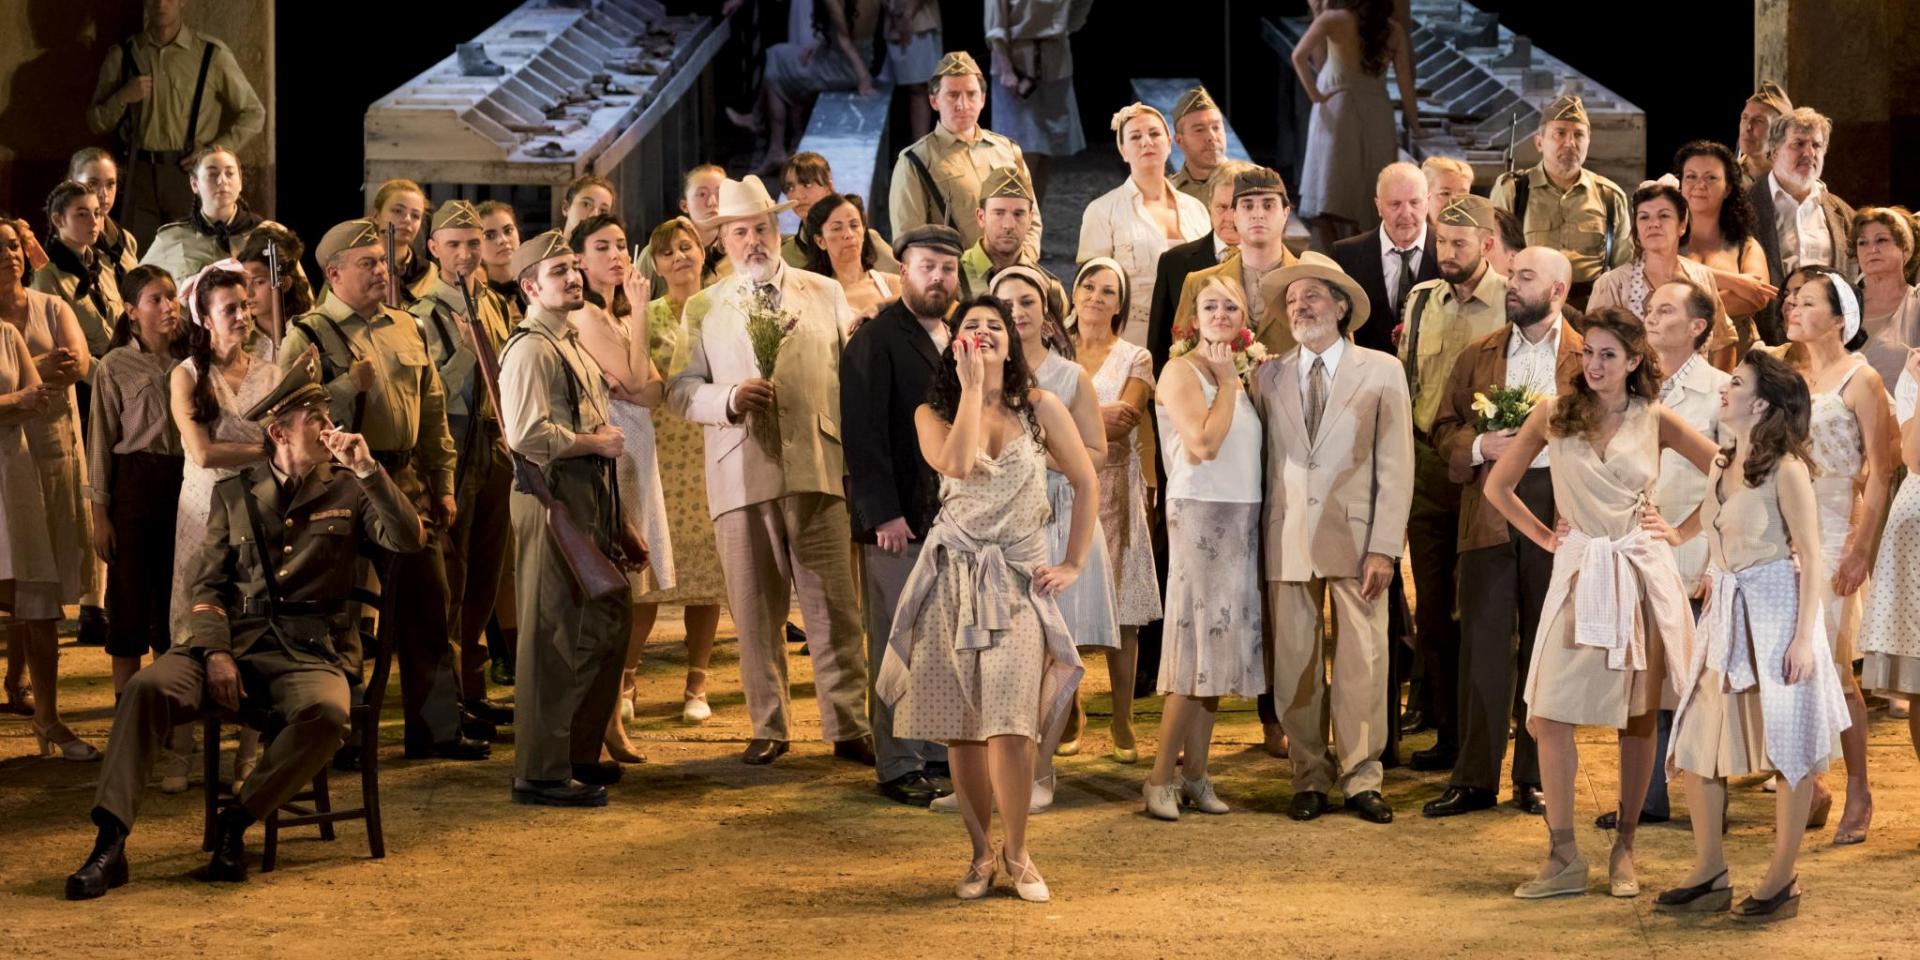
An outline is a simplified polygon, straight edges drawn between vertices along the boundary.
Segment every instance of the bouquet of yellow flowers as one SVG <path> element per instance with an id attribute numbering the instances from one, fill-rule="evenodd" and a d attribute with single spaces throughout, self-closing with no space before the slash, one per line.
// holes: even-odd
<path id="1" fill-rule="evenodd" d="M 1476 432 L 1483 433 L 1510 430 L 1516 430 L 1523 425 L 1528 416 L 1538 405 L 1552 399 L 1549 395 L 1533 391 L 1525 387 L 1491 386 L 1485 392 L 1474 392 L 1471 408 L 1476 415 Z"/>
<path id="2" fill-rule="evenodd" d="M 1252 331 L 1243 327 L 1230 344 L 1236 373 L 1242 380 L 1248 379 L 1261 363 L 1269 359 L 1270 354 L 1264 344 L 1255 341 Z M 1194 350 L 1198 343 L 1197 331 L 1189 329 L 1176 330 L 1176 340 L 1169 349 L 1169 358 L 1178 358 Z"/>

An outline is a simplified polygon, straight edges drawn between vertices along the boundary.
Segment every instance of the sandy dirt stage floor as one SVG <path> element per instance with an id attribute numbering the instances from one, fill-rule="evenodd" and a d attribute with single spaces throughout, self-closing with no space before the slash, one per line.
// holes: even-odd
<path id="1" fill-rule="evenodd" d="M 1389 771 L 1385 792 L 1399 819 L 1380 827 L 1339 811 L 1304 825 L 1287 819 L 1287 763 L 1263 755 L 1252 703 L 1229 703 L 1216 732 L 1216 777 L 1232 814 L 1161 823 L 1144 816 L 1139 792 L 1158 726 L 1159 699 L 1138 705 L 1143 764 L 1123 767 L 1108 758 L 1105 664 L 1090 657 L 1087 704 L 1094 716 L 1081 755 L 1062 759 L 1058 804 L 1032 821 L 1031 849 L 1055 896 L 1045 906 L 1020 902 L 1004 880 L 986 901 L 962 904 L 951 895 L 968 859 L 959 819 L 893 804 L 876 794 L 870 769 L 835 760 L 820 742 L 806 658 L 792 658 L 799 726 L 794 751 L 771 767 L 745 767 L 736 758 L 749 734 L 729 625 L 714 658 L 713 720 L 694 728 L 677 719 L 685 661 L 677 621 L 663 621 L 643 668 L 644 709 L 631 729 L 651 762 L 631 769 L 601 811 L 514 806 L 508 800 L 511 745 L 483 764 L 402 761 L 396 687 L 384 723 L 383 789 L 388 857 L 369 860 L 361 826 L 345 824 L 332 844 L 302 835 L 283 843 L 279 869 L 238 886 L 205 886 L 187 875 L 201 864 L 199 794 L 152 794 L 131 838 L 132 884 L 91 903 L 62 901 L 63 879 L 87 854 L 93 832 L 85 819 L 98 766 L 36 758 L 25 718 L 0 717 L 0 957 L 32 958 L 291 957 L 989 957 L 1114 958 L 1260 955 L 1287 958 L 1752 956 L 1781 947 L 1806 957 L 1911 957 L 1920 934 L 1920 777 L 1903 724 L 1876 710 L 1870 759 L 1878 811 L 1865 846 L 1830 847 L 1831 826 L 1808 835 L 1800 871 L 1806 898 L 1800 918 L 1764 930 L 1654 913 L 1652 893 L 1685 875 L 1693 852 L 1678 791 L 1675 823 L 1641 830 L 1639 900 L 1610 900 L 1600 871 L 1585 898 L 1524 904 L 1509 895 L 1545 853 L 1544 824 L 1512 809 L 1427 821 L 1417 811 L 1445 787 L 1445 775 Z M 1590 824 L 1614 803 L 1616 751 L 1610 731 L 1584 730 L 1577 810 L 1582 851 L 1603 872 L 1610 836 Z M 62 701 L 79 734 L 103 746 L 113 700 L 103 651 L 63 646 Z M 1772 797 L 1750 782 L 1733 790 L 1729 857 L 1741 896 L 1762 871 L 1771 835 Z M 1432 742 L 1425 733 L 1404 744 L 1409 752 Z"/>

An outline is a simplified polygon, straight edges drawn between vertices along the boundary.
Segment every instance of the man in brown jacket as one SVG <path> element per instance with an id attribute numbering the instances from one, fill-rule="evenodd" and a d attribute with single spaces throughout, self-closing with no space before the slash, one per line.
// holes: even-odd
<path id="1" fill-rule="evenodd" d="M 1490 466 L 1506 451 L 1517 430 L 1479 431 L 1474 396 L 1495 387 L 1523 387 L 1548 402 L 1578 375 L 1582 340 L 1561 314 L 1571 282 L 1571 266 L 1565 255 L 1549 247 L 1528 247 L 1515 257 L 1505 299 L 1507 326 L 1471 343 L 1456 361 L 1431 432 L 1434 447 L 1447 464 L 1450 479 L 1461 484 L 1458 577 L 1461 642 L 1459 661 L 1459 753 L 1448 790 L 1422 809 L 1427 817 L 1449 816 L 1494 807 L 1516 690 L 1523 683 L 1553 563 L 1551 556 L 1520 534 L 1482 496 Z M 1538 815 L 1544 809 L 1534 742 L 1521 724 L 1515 736 L 1514 802 L 1521 809 Z M 1551 520 L 1555 514 L 1546 452 L 1539 454 L 1516 488 L 1519 497 L 1538 517 Z"/>

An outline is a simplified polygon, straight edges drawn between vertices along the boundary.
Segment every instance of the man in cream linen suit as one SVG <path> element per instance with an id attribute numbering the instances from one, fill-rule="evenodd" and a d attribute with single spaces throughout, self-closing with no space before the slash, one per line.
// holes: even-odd
<path id="1" fill-rule="evenodd" d="M 732 615 L 738 632 L 743 685 L 754 731 L 742 761 L 766 765 L 788 750 L 790 719 L 784 627 L 792 593 L 797 590 L 813 664 L 823 734 L 837 756 L 873 764 L 864 704 L 867 677 L 860 612 L 852 578 L 849 516 L 844 498 L 838 367 L 853 312 L 836 281 L 783 263 L 774 216 L 792 204 L 775 204 L 757 176 L 722 183 L 715 222 L 733 273 L 690 299 L 684 311 L 685 333 L 676 348 L 668 399 L 674 412 L 705 426 L 705 466 L 709 500 Z M 769 311 L 790 327 L 781 339 L 771 379 L 762 376 L 748 330 L 751 311 Z"/>
<path id="2" fill-rule="evenodd" d="M 1381 757 L 1387 738 L 1388 589 L 1405 540 L 1414 476 L 1410 401 L 1403 369 L 1392 355 L 1354 345 L 1350 334 L 1367 320 L 1370 302 L 1358 284 L 1336 267 L 1304 262 L 1277 270 L 1260 284 L 1269 316 L 1283 310 L 1297 346 L 1257 373 L 1253 398 L 1263 415 L 1266 443 L 1264 566 L 1273 654 L 1273 691 L 1290 748 L 1295 795 L 1288 814 L 1299 821 L 1324 813 L 1336 773 L 1347 807 L 1373 823 L 1391 823 L 1393 811 L 1381 797 Z M 1325 668 L 1323 602 L 1330 593 L 1334 625 L 1333 683 L 1329 699 Z M 1327 751 L 1330 718 L 1335 752 Z"/>

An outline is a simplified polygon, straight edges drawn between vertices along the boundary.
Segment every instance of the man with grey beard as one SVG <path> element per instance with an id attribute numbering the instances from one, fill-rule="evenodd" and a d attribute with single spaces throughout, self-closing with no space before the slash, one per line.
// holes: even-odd
<path id="1" fill-rule="evenodd" d="M 792 594 L 797 591 L 812 660 L 823 735 L 839 758 L 874 764 L 864 705 L 868 668 L 861 654 L 862 629 L 851 569 L 849 515 L 844 493 L 839 367 L 853 313 L 841 288 L 831 279 L 789 266 L 779 256 L 780 238 L 773 217 L 793 204 L 776 204 L 757 176 L 722 183 L 713 223 L 734 272 L 688 300 L 684 313 L 685 332 L 675 349 L 668 400 L 675 413 L 705 427 L 705 473 L 720 559 L 739 640 L 742 682 L 754 732 L 741 760 L 756 765 L 771 763 L 790 748 L 789 703 L 784 627 Z M 754 342 L 777 344 L 764 371 Z"/>
<path id="2" fill-rule="evenodd" d="M 915 419 L 951 337 L 946 318 L 956 298 L 961 270 L 961 235 L 952 228 L 934 224 L 913 228 L 899 237 L 903 295 L 861 326 L 849 340 L 840 365 L 840 394 L 854 533 L 861 552 L 870 674 L 877 677 L 899 599 L 919 554 L 921 542 L 939 511 L 939 478 L 920 451 Z M 870 692 L 869 707 L 880 793 L 897 802 L 924 807 L 947 791 L 934 782 L 945 766 L 945 749 L 938 744 L 892 737 L 892 708 Z"/>
<path id="3" fill-rule="evenodd" d="M 1847 202 L 1829 193 L 1821 179 L 1833 124 L 1830 119 L 1809 107 L 1797 107 L 1774 119 L 1767 135 L 1767 153 L 1772 169 L 1748 188 L 1747 196 L 1755 214 L 1755 233 L 1767 260 L 1770 283 L 1781 288 L 1787 275 L 1802 265 L 1825 265 L 1850 278 L 1856 272 L 1848 237 L 1854 211 Z M 1785 343 L 1785 331 L 1776 300 L 1753 316 L 1757 331 L 1768 344 Z"/>

